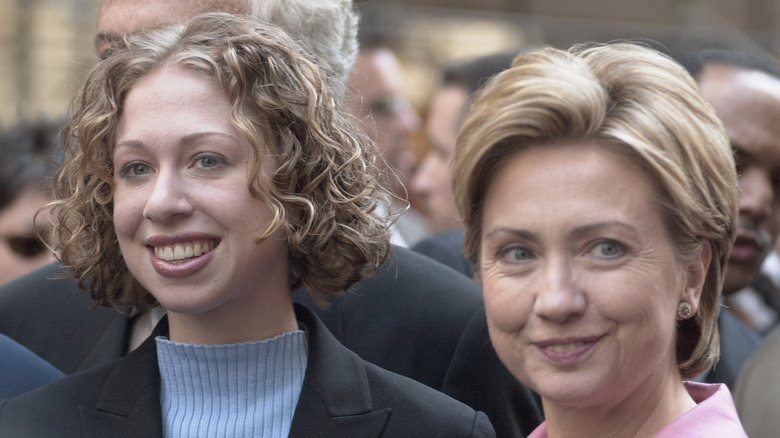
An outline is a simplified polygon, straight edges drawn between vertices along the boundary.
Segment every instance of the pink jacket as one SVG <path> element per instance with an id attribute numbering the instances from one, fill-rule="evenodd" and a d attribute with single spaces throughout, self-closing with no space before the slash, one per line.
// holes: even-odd
<path id="1" fill-rule="evenodd" d="M 738 417 L 730 392 L 724 384 L 706 384 L 686 381 L 684 383 L 690 395 L 698 405 L 682 415 L 656 434 L 654 438 L 677 438 L 681 437 L 692 438 L 709 438 L 713 437 L 730 438 L 748 438 Z M 542 423 L 528 438 L 548 438 L 546 423 Z"/>

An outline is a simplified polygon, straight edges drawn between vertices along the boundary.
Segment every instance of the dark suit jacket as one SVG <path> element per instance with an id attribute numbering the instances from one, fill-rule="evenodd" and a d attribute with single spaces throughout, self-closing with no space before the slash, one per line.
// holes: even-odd
<path id="1" fill-rule="evenodd" d="M 470 278 L 474 277 L 473 267 L 465 256 L 462 251 L 463 243 L 463 229 L 445 231 L 434 234 L 420 241 L 412 247 L 413 250 L 449 267 L 461 273 Z"/>
<path id="2" fill-rule="evenodd" d="M 64 376 L 62 372 L 27 349 L 6 336 L 0 335 L 0 400 L 7 399 L 59 379 Z"/>
<path id="3" fill-rule="evenodd" d="M 488 414 L 498 437 L 526 437 L 544 420 L 540 397 L 515 379 L 499 359 L 490 340 L 487 325 L 486 315 L 483 307 L 482 311 L 475 314 L 462 336 L 441 391 L 475 408 Z"/>
<path id="4" fill-rule="evenodd" d="M 296 316 L 308 333 L 309 356 L 301 394 L 293 418 L 290 437 L 489 437 L 495 436 L 486 416 L 428 387 L 365 362 L 341 345 L 312 313 L 302 306 L 296 306 Z M 160 378 L 154 337 L 149 337 L 140 348 L 123 358 L 103 366 L 72 375 L 53 384 L 28 393 L 0 404 L 0 435 L 10 437 L 25 436 L 162 437 L 162 425 L 160 401 Z M 158 335 L 167 333 L 167 318 L 154 330 Z"/>
<path id="5" fill-rule="evenodd" d="M 526 407 L 534 405 L 534 399 L 505 398 L 516 405 L 502 406 L 494 413 L 496 392 L 484 391 L 474 383 L 494 373 L 497 359 L 484 365 L 454 354 L 467 326 L 476 314 L 483 313 L 481 291 L 474 282 L 427 258 L 404 248 L 396 247 L 393 259 L 380 276 L 362 281 L 341 297 L 333 299 L 329 311 L 318 308 L 304 290 L 294 292 L 294 301 L 305 305 L 316 314 L 339 341 L 366 361 L 423 383 L 435 389 L 442 389 L 450 368 L 466 369 L 449 378 L 449 388 L 462 387 L 454 397 L 461 399 L 469 390 L 478 391 L 465 397 L 474 409 L 486 411 L 497 430 L 512 430 L 512 423 L 505 427 L 492 418 L 504 418 L 504 412 L 514 412 L 515 421 L 524 424 L 523 430 L 530 431 L 542 421 L 538 408 L 526 411 Z M 100 365 L 122 356 L 126 350 L 130 320 L 113 309 L 103 308 L 89 309 L 91 300 L 87 293 L 79 289 L 73 279 L 61 279 L 64 275 L 58 264 L 52 264 L 0 287 L 0 332 L 14 339 L 68 374 Z M 523 388 L 512 378 L 500 391 L 522 394 Z M 525 434 L 500 433 L 501 437 L 521 437 Z M 455 375 L 466 380 L 457 383 Z"/>
<path id="6" fill-rule="evenodd" d="M 720 358 L 717 364 L 705 374 L 703 381 L 707 383 L 725 383 L 733 393 L 736 381 L 743 366 L 758 345 L 761 339 L 758 335 L 729 310 L 724 307 L 720 312 L 718 319 L 720 338 Z"/>
<path id="7" fill-rule="evenodd" d="M 741 421 L 746 431 L 751 438 L 776 438 L 780 429 L 780 417 L 778 409 L 780 397 L 780 327 L 775 327 L 763 340 L 745 364 L 741 371 L 733 392 L 735 404 Z"/>

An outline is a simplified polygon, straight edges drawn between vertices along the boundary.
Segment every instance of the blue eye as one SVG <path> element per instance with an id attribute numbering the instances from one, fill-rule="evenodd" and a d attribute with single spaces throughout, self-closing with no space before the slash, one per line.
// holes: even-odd
<path id="1" fill-rule="evenodd" d="M 195 158 L 195 163 L 200 167 L 204 169 L 212 169 L 224 164 L 224 160 L 218 156 L 209 154 L 205 155 L 205 154 L 199 156 Z"/>
<path id="2" fill-rule="evenodd" d="M 134 177 L 146 175 L 152 172 L 151 171 L 150 167 L 143 163 L 133 162 L 127 164 L 121 169 L 120 174 L 126 176 Z"/>
<path id="3" fill-rule="evenodd" d="M 533 255 L 530 250 L 524 247 L 510 247 L 502 250 L 499 254 L 500 258 L 508 262 L 513 263 L 522 262 L 531 259 Z"/>
<path id="4" fill-rule="evenodd" d="M 619 243 L 612 241 L 608 240 L 599 242 L 595 245 L 594 250 L 597 251 L 597 256 L 608 258 L 613 258 L 622 255 L 623 251 L 623 246 Z"/>

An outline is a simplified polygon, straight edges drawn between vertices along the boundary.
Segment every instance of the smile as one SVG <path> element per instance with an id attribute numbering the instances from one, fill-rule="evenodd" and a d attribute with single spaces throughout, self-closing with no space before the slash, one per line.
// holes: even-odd
<path id="1" fill-rule="evenodd" d="M 586 337 L 562 339 L 553 339 L 534 343 L 542 355 L 552 362 L 562 366 L 570 366 L 576 362 L 594 347 L 604 335 Z"/>
<path id="2" fill-rule="evenodd" d="M 175 264 L 180 263 L 187 259 L 198 257 L 211 251 L 218 245 L 213 241 L 207 240 L 199 241 L 158 246 L 153 247 L 155 256 L 160 259 L 171 262 Z"/>
<path id="3" fill-rule="evenodd" d="M 574 351 L 579 348 L 587 344 L 587 342 L 583 341 L 572 342 L 574 343 L 560 344 L 554 344 L 544 347 L 544 349 L 549 350 L 553 352 L 560 353 L 564 353 Z"/>

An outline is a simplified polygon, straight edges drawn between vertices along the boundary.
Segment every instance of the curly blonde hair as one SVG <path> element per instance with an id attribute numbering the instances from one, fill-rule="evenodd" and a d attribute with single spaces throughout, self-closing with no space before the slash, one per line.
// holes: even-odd
<path id="1" fill-rule="evenodd" d="M 231 122 L 248 140 L 255 152 L 246 188 L 273 211 L 274 219 L 254 237 L 258 243 L 278 230 L 283 228 L 291 253 L 291 289 L 303 285 L 317 302 L 324 303 L 326 296 L 336 296 L 383 264 L 391 250 L 385 210 L 378 206 L 390 202 L 376 160 L 374 147 L 325 83 L 318 67 L 286 33 L 272 24 L 222 13 L 210 13 L 197 16 L 185 24 L 131 33 L 91 72 L 71 105 L 63 136 L 64 162 L 55 179 L 55 244 L 65 268 L 79 280 L 80 286 L 90 291 L 97 305 L 111 306 L 132 312 L 143 312 L 157 302 L 135 279 L 123 261 L 112 220 L 113 202 L 113 155 L 116 133 L 126 96 L 139 79 L 164 66 L 181 66 L 217 82 L 232 102 Z M 279 167 L 272 176 L 268 193 L 258 192 L 255 182 L 265 154 L 273 155 Z"/>
<path id="2" fill-rule="evenodd" d="M 656 201 L 681 261 L 690 261 L 699 251 L 704 240 L 710 241 L 712 258 L 702 291 L 700 306 L 694 318 L 679 322 L 677 329 L 677 360 L 682 376 L 692 377 L 709 368 L 719 357 L 718 310 L 728 256 L 736 235 L 737 202 L 737 183 L 735 165 L 727 135 L 711 107 L 702 97 L 695 82 L 680 65 L 655 50 L 626 42 L 606 45 L 576 46 L 568 51 L 546 48 L 518 55 L 511 68 L 495 77 L 481 93 L 465 118 L 457 143 L 453 174 L 453 188 L 465 224 L 464 253 L 478 269 L 485 192 L 507 159 L 529 145 L 552 145 L 563 142 L 589 141 L 629 157 L 643 169 L 656 186 Z"/>

